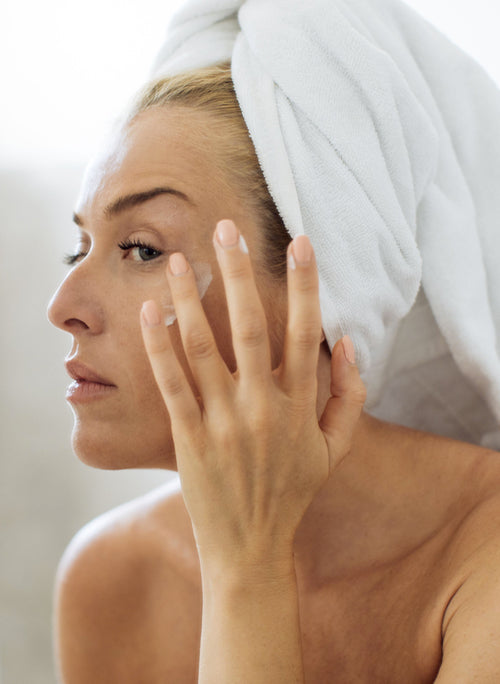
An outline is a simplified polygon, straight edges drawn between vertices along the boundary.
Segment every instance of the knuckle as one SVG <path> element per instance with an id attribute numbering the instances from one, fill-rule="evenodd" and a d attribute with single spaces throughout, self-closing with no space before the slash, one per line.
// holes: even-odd
<path id="1" fill-rule="evenodd" d="M 260 346 L 265 342 L 267 334 L 267 326 L 262 317 L 254 312 L 248 312 L 247 315 L 236 323 L 234 329 L 234 333 L 238 340 L 245 345 L 251 348 Z"/>
<path id="2" fill-rule="evenodd" d="M 217 420 L 213 427 L 213 433 L 216 439 L 217 444 L 220 445 L 221 453 L 229 454 L 235 445 L 237 437 L 237 432 L 234 424 L 232 421 L 224 420 Z"/>
<path id="3" fill-rule="evenodd" d="M 268 385 L 264 384 L 257 387 L 252 387 L 250 392 L 246 390 L 236 398 L 237 415 L 244 415 L 243 425 L 245 430 L 250 434 L 254 436 L 261 435 L 269 432 L 270 426 L 275 419 L 276 414 L 272 409 L 273 404 L 271 388 Z"/>
<path id="4" fill-rule="evenodd" d="M 179 281 L 175 281 L 175 291 L 173 287 L 171 291 L 175 292 L 174 297 L 177 302 L 184 302 L 189 300 L 199 295 L 195 286 L 190 280 L 186 279 L 180 279 Z"/>
<path id="5" fill-rule="evenodd" d="M 163 355 L 169 351 L 170 346 L 163 336 L 151 340 L 148 342 L 147 347 L 148 354 L 152 357 L 163 357 Z"/>
<path id="6" fill-rule="evenodd" d="M 205 332 L 197 330 L 191 330 L 186 336 L 184 346 L 188 355 L 194 358 L 203 359 L 211 357 L 215 351 L 215 347 L 212 337 Z"/>
<path id="7" fill-rule="evenodd" d="M 249 271 L 248 264 L 243 260 L 238 260 L 231 261 L 231 262 L 227 264 L 225 269 L 227 278 L 231 280 L 238 279 L 243 279 L 248 277 L 250 272 Z"/>
<path id="8" fill-rule="evenodd" d="M 364 405 L 367 397 L 367 390 L 364 384 L 361 383 L 356 385 L 350 392 L 351 400 L 354 403 L 360 405 Z"/>
<path id="9" fill-rule="evenodd" d="M 319 347 L 321 339 L 321 326 L 314 324 L 304 324 L 292 334 L 293 336 L 295 344 L 299 349 L 308 349 L 312 347 Z"/>
<path id="10" fill-rule="evenodd" d="M 181 377 L 177 375 L 170 375 L 163 378 L 161 385 L 165 393 L 170 397 L 175 397 L 183 393 L 184 389 L 184 385 Z"/>
<path id="11" fill-rule="evenodd" d="M 270 430 L 271 420 L 268 410 L 266 412 L 253 410 L 247 417 L 247 425 L 251 435 L 258 436 L 268 435 Z"/>
<path id="12" fill-rule="evenodd" d="M 310 294 L 315 294 L 318 290 L 318 278 L 316 273 L 304 272 L 302 278 L 297 279 L 295 284 L 295 288 L 299 291 L 303 293 Z"/>
<path id="13" fill-rule="evenodd" d="M 318 385 L 316 376 L 311 378 L 305 379 L 294 387 L 293 398 L 293 404 L 291 408 L 291 411 L 297 418 L 302 417 L 310 411 L 312 406 L 315 406 L 317 395 L 317 385 Z"/>

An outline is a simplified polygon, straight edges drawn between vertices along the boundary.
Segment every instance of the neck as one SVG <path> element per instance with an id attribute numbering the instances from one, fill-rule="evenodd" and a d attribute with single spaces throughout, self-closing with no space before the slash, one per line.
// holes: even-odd
<path id="1" fill-rule="evenodd" d="M 491 458 L 483 448 L 385 422 L 363 413 L 357 427 L 350 452 L 331 474 L 328 480 L 310 505 L 296 532 L 294 550 L 296 571 L 301 587 L 313 590 L 337 579 L 351 578 L 357 574 L 404 558 L 447 528 L 448 523 L 456 524 L 474 506 L 482 492 L 491 490 Z"/>
<path id="2" fill-rule="evenodd" d="M 468 480 L 476 451 L 472 450 L 472 458 L 457 459 L 457 442 L 382 421 L 363 412 L 356 428 L 350 452 L 334 470 L 309 507 L 296 532 L 294 547 L 296 571 L 304 587 L 318 587 L 336 577 L 346 576 L 402 556 L 415 548 L 436 531 L 458 500 L 464 506 L 463 491 L 471 489 L 463 484 Z M 318 369 L 318 419 L 329 396 L 330 358 L 328 350 L 322 347 Z"/>
<path id="3" fill-rule="evenodd" d="M 394 473 L 390 473 L 386 465 L 387 453 L 391 446 L 384 424 L 363 412 L 355 431 L 351 451 L 335 469 L 308 509 L 295 535 L 295 555 L 296 565 L 309 583 L 320 584 L 334 573 L 334 568 L 339 569 L 344 566 L 343 556 L 348 556 L 351 560 L 358 550 L 361 557 L 366 558 L 368 540 L 366 533 L 368 528 L 373 529 L 376 520 L 379 524 L 387 506 L 386 489 L 394 486 Z"/>

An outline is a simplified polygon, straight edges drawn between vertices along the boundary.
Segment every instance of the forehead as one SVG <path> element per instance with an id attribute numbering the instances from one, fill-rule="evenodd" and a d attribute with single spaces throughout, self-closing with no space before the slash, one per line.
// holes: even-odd
<path id="1" fill-rule="evenodd" d="M 77 203 L 77 213 L 81 214 L 101 210 L 117 197 L 146 190 L 167 184 L 193 198 L 195 203 L 220 193 L 223 180 L 221 172 L 215 161 L 215 146 L 210 134 L 210 120 L 207 114 L 192 110 L 176 108 L 159 108 L 142 112 L 129 124 L 114 132 L 87 168 Z"/>

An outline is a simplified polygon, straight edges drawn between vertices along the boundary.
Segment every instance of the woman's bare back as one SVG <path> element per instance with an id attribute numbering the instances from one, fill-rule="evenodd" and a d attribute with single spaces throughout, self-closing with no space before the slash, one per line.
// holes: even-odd
<path id="1" fill-rule="evenodd" d="M 500 533 L 500 460 L 495 452 L 429 435 L 424 447 L 449 452 L 444 459 L 441 482 L 442 500 L 437 508 L 435 524 L 429 529 L 429 508 L 435 504 L 422 499 L 420 521 L 413 501 L 409 500 L 406 517 L 395 507 L 393 525 L 415 533 L 416 542 L 409 548 L 395 548 L 388 554 L 383 542 L 384 531 L 380 529 L 380 555 L 367 535 L 365 560 L 339 554 L 338 572 L 332 572 L 329 580 L 316 583 L 297 566 L 302 644 L 306 681 L 316 684 L 364 682 L 371 684 L 433 682 L 440 667 L 443 626 L 458 589 L 480 565 L 484 552 Z M 65 683 L 165 683 L 194 684 L 197 680 L 202 604 L 201 577 L 191 523 L 177 482 L 170 484 L 102 516 L 81 531 L 67 550 L 59 571 L 57 612 L 59 654 Z M 467 492 L 462 507 L 453 505 L 458 483 L 448 488 L 446 481 L 453 477 Z M 448 456 L 456 459 L 456 467 L 450 472 Z M 471 482 L 471 462 L 477 476 Z"/>

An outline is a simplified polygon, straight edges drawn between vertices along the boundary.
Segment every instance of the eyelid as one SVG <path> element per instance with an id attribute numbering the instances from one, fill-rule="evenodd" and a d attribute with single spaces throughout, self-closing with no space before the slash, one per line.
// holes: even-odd
<path id="1" fill-rule="evenodd" d="M 63 259 L 63 263 L 69 266 L 71 266 L 78 262 L 80 259 L 86 256 L 87 252 L 79 251 L 78 252 L 72 253 L 68 253 L 64 254 Z"/>
<path id="2" fill-rule="evenodd" d="M 80 233 L 78 236 L 78 241 L 77 246 L 75 252 L 67 253 L 63 255 L 63 263 L 69 266 L 72 266 L 86 256 L 90 248 L 90 240 L 86 238 L 84 234 Z"/>
<path id="3" fill-rule="evenodd" d="M 128 252 L 133 252 L 134 249 L 142 249 L 149 250 L 157 254 L 149 259 L 139 259 L 139 261 L 143 263 L 147 263 L 150 261 L 154 261 L 163 255 L 164 251 L 153 246 L 148 242 L 138 239 L 129 239 L 121 242 L 117 246 L 122 250 Z"/>
<path id="4" fill-rule="evenodd" d="M 150 250 L 157 254 L 150 259 L 140 260 L 144 263 L 155 260 L 165 253 L 164 249 L 159 249 L 153 246 L 148 240 L 144 240 L 137 238 L 131 238 L 120 241 L 117 246 L 124 251 L 131 251 L 135 248 Z M 76 251 L 72 253 L 68 253 L 63 256 L 63 263 L 69 266 L 73 266 L 85 257 L 86 257 L 90 248 L 90 241 L 85 239 L 84 235 L 80 233 L 79 242 Z"/>

